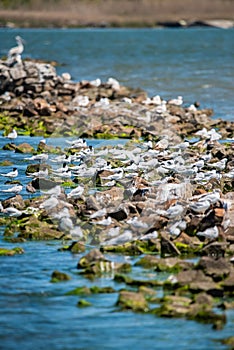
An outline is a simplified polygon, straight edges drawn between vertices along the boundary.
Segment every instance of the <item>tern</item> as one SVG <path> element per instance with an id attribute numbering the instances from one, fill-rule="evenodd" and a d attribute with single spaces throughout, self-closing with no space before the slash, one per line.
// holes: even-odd
<path id="1" fill-rule="evenodd" d="M 6 174 L 2 173 L 0 175 L 6 177 L 13 178 L 18 176 L 18 172 L 17 168 L 13 168 L 13 170 L 7 173 Z"/>
<path id="2" fill-rule="evenodd" d="M 3 192 L 8 193 L 13 193 L 17 194 L 21 192 L 23 188 L 23 186 L 21 185 L 16 185 L 14 186 L 4 190 L 0 190 Z"/>

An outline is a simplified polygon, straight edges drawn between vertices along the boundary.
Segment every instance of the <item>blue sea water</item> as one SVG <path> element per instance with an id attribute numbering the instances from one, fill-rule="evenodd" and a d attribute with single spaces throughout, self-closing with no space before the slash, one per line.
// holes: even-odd
<path id="1" fill-rule="evenodd" d="M 62 242 L 52 242 L 29 242 L 17 244 L 25 250 L 24 254 L 11 257 L 0 257 L 0 348 L 4 350 L 22 349 L 27 350 L 94 350 L 98 349 L 110 350 L 129 349 L 182 350 L 217 350 L 228 349 L 218 340 L 233 335 L 234 319 L 233 311 L 226 312 L 227 323 L 222 331 L 214 331 L 211 326 L 181 319 L 170 319 L 127 312 L 117 312 L 115 305 L 119 293 L 85 296 L 93 305 L 88 308 L 77 308 L 78 296 L 65 296 L 66 292 L 83 285 L 113 286 L 117 290 L 125 286 L 113 282 L 112 275 L 90 281 L 78 274 L 76 266 L 81 255 L 72 255 L 68 252 L 58 252 Z M 24 57 L 58 61 L 57 73 L 70 72 L 74 81 L 99 78 L 105 80 L 112 75 L 125 85 L 144 88 L 150 95 L 160 94 L 163 98 L 170 98 L 182 95 L 186 104 L 200 101 L 202 107 L 214 108 L 215 116 L 234 121 L 234 101 L 233 97 L 234 73 L 234 30 L 223 30 L 207 28 L 179 29 L 72 29 L 1 29 L 0 30 L 0 56 L 6 55 L 9 48 L 15 45 L 15 36 L 19 33 L 26 41 Z M 20 154 L 0 151 L 0 162 L 7 157 L 19 165 L 19 179 L 25 184 L 25 171 L 26 163 Z M 67 273 L 73 278 L 69 281 L 55 284 L 50 283 L 51 274 L 56 269 Z M 4 226 L 0 228 L 0 246 L 12 248 L 12 244 L 3 239 Z M 40 138 L 29 138 L 21 136 L 19 142 L 28 142 L 36 147 Z M 7 141 L 0 135 L 0 148 Z M 10 170 L 5 166 L 4 172 Z M 29 196 L 24 191 L 23 196 Z M 5 197 L 1 194 L 1 201 Z"/>
<path id="2" fill-rule="evenodd" d="M 69 72 L 75 81 L 96 79 L 98 77 L 105 81 L 108 77 L 113 76 L 125 85 L 143 88 L 148 92 L 150 96 L 158 94 L 167 99 L 182 95 L 186 104 L 190 104 L 196 101 L 200 101 L 202 108 L 214 108 L 214 116 L 234 121 L 234 101 L 233 97 L 234 83 L 234 29 L 198 28 L 185 29 L 183 28 L 145 29 L 47 29 L 0 29 L 0 56 L 6 55 L 10 47 L 15 46 L 15 36 L 19 33 L 26 41 L 24 57 L 58 61 L 59 65 L 57 69 L 58 73 Z"/>

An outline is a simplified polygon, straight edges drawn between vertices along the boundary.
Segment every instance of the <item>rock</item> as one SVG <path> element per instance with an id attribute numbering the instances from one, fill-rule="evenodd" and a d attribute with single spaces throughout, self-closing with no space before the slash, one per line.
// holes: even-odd
<path id="1" fill-rule="evenodd" d="M 44 191 L 49 190 L 55 187 L 61 183 L 57 181 L 52 181 L 52 180 L 41 177 L 36 177 L 38 178 L 33 179 L 31 183 L 33 187 L 37 190 L 42 190 Z M 37 169 L 41 169 L 40 168 L 40 167 L 38 168 L 38 164 L 36 168 Z M 34 168 L 30 168 L 31 171 Z"/>
<path id="2" fill-rule="evenodd" d="M 137 261 L 135 265 L 137 266 L 141 266 L 145 268 L 152 268 L 157 271 L 162 272 L 175 272 L 173 273 L 183 270 L 188 270 L 192 268 L 194 264 L 192 263 L 181 260 L 179 258 L 173 257 L 161 259 L 155 256 L 150 255 L 146 255 Z"/>
<path id="3" fill-rule="evenodd" d="M 84 299 L 80 299 L 77 304 L 77 307 L 88 307 L 93 306 L 91 305 L 93 304 L 88 301 Z"/>
<path id="4" fill-rule="evenodd" d="M 128 215 L 126 208 L 122 207 L 124 208 L 120 208 L 113 212 L 108 212 L 108 216 L 111 216 L 109 217 L 116 219 L 114 220 L 121 221 L 127 219 Z"/>
<path id="5" fill-rule="evenodd" d="M 180 255 L 180 251 L 176 248 L 175 244 L 168 238 L 167 237 L 162 235 L 161 238 L 161 256 L 165 257 L 166 256 L 173 256 Z"/>
<path id="6" fill-rule="evenodd" d="M 224 257 L 227 246 L 227 244 L 222 242 L 213 242 L 208 244 L 202 248 L 201 253 L 202 255 L 206 255 L 212 258 L 217 259 L 221 257 Z"/>
<path id="7" fill-rule="evenodd" d="M 18 228 L 20 232 L 18 236 L 18 237 L 33 240 L 45 240 L 60 239 L 63 237 L 64 233 L 56 229 L 53 225 L 41 220 L 37 217 L 33 215 L 30 216 L 23 219 L 22 219 L 18 225 Z"/>
<path id="8" fill-rule="evenodd" d="M 23 254 L 24 252 L 23 248 L 18 247 L 10 249 L 0 247 L 0 256 L 12 256 L 18 254 Z"/>
<path id="9" fill-rule="evenodd" d="M 228 277 L 223 281 L 222 280 L 221 285 L 225 292 L 227 292 L 233 296 L 234 294 L 234 271 L 232 271 Z"/>
<path id="10" fill-rule="evenodd" d="M 2 206 L 5 208 L 9 207 L 13 207 L 19 210 L 25 209 L 25 203 L 22 196 L 18 194 L 14 196 L 2 201 Z"/>
<path id="11" fill-rule="evenodd" d="M 15 147 L 15 152 L 18 153 L 32 153 L 34 152 L 34 148 L 30 145 L 27 143 L 23 143 L 18 145 Z"/>
<path id="12" fill-rule="evenodd" d="M 106 260 L 104 255 L 99 251 L 101 250 L 96 249 L 92 249 L 91 251 L 80 259 L 77 266 L 78 270 L 80 268 L 85 268 L 92 264 L 93 262 L 104 261 Z"/>
<path id="13" fill-rule="evenodd" d="M 226 259 L 222 257 L 217 259 L 215 259 L 211 257 L 206 256 L 201 258 L 196 267 L 198 269 L 203 270 L 206 275 L 211 277 L 215 281 L 219 281 L 223 279 L 229 275 L 232 270 L 234 271 L 234 270 L 230 262 L 226 261 Z"/>
<path id="14" fill-rule="evenodd" d="M 148 309 L 148 304 L 142 293 L 129 291 L 120 291 L 118 299 L 116 305 L 120 307 L 123 310 L 129 310 L 129 309 L 135 312 L 147 312 L 149 308 Z"/>
<path id="15" fill-rule="evenodd" d="M 51 278 L 51 282 L 54 283 L 65 281 L 67 281 L 71 279 L 71 277 L 67 274 L 56 270 L 52 273 Z"/>

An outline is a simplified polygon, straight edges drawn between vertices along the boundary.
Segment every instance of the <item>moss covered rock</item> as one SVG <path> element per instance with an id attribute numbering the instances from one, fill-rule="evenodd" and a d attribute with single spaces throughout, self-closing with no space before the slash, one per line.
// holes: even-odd
<path id="1" fill-rule="evenodd" d="M 137 312 L 147 312 L 149 309 L 148 304 L 145 298 L 142 293 L 129 291 L 122 290 L 124 291 L 120 291 L 118 299 L 116 305 L 120 307 L 123 310 L 131 310 Z"/>

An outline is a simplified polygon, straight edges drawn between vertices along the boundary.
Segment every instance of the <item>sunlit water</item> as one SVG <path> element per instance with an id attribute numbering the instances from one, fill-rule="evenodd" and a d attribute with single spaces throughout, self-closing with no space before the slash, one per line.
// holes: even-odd
<path id="1" fill-rule="evenodd" d="M 215 116 L 227 119 L 234 120 L 234 101 L 233 97 L 234 81 L 234 28 L 228 30 L 209 28 L 172 29 L 48 29 L 1 29 L 0 30 L 0 56 L 7 54 L 9 48 L 15 45 L 15 36 L 19 33 L 26 41 L 24 57 L 57 61 L 61 65 L 56 69 L 60 73 L 68 71 L 75 81 L 96 79 L 98 77 L 106 81 L 108 77 L 112 76 L 118 79 L 121 83 L 133 87 L 140 87 L 146 90 L 151 96 L 157 94 L 168 100 L 182 94 L 186 105 L 198 100 L 202 107 L 213 108 Z"/>
<path id="2" fill-rule="evenodd" d="M 0 348 L 6 350 L 22 349 L 27 350 L 49 349 L 56 350 L 131 349 L 140 350 L 145 349 L 188 350 L 227 349 L 216 340 L 233 335 L 234 317 L 233 311 L 227 311 L 227 324 L 222 331 L 214 331 L 210 325 L 205 325 L 181 319 L 169 319 L 146 315 L 117 311 L 115 305 L 119 293 L 109 294 L 91 295 L 85 298 L 91 302 L 92 306 L 88 308 L 77 308 L 78 296 L 65 296 L 66 292 L 83 285 L 113 286 L 117 291 L 125 285 L 115 283 L 111 275 L 91 281 L 81 276 L 76 268 L 80 255 L 73 255 L 68 252 L 59 252 L 63 242 L 29 242 L 13 245 L 23 247 L 25 254 L 0 258 Z M 234 110 L 233 85 L 234 30 L 221 30 L 200 28 L 187 30 L 165 29 L 116 30 L 112 29 L 52 30 L 43 29 L 12 30 L 0 29 L 0 55 L 5 55 L 8 49 L 15 44 L 14 38 L 18 33 L 26 40 L 25 57 L 59 61 L 61 65 L 57 67 L 59 74 L 66 71 L 71 73 L 74 80 L 93 79 L 99 77 L 105 80 L 110 76 L 117 78 L 124 84 L 145 89 L 150 95 L 159 94 L 166 99 L 183 94 L 185 103 L 191 103 L 196 100 L 200 101 L 203 107 L 213 107 L 216 115 L 233 121 Z M 30 156 L 0 151 L 0 162 L 7 158 L 17 165 L 21 182 L 25 184 L 30 180 L 25 178 L 25 170 L 28 163 L 22 158 Z M 68 273 L 71 277 L 70 281 L 54 284 L 50 282 L 51 274 L 55 269 Z M 41 139 L 19 137 L 18 142 L 27 141 L 35 147 Z M 1 227 L 0 246 L 13 247 L 3 239 L 4 227 Z M 148 273 L 140 269 L 134 273 L 146 278 Z M 0 136 L 0 149 L 7 140 Z M 8 172 L 13 167 L 4 167 L 1 172 Z M 111 256 L 111 259 L 124 259 L 124 257 Z M 25 198 L 30 195 L 23 190 L 22 194 Z M 8 195 L 1 193 L 1 201 Z M 1 188 L 5 185 L 1 177 Z M 62 145 L 63 140 L 56 140 Z"/>

